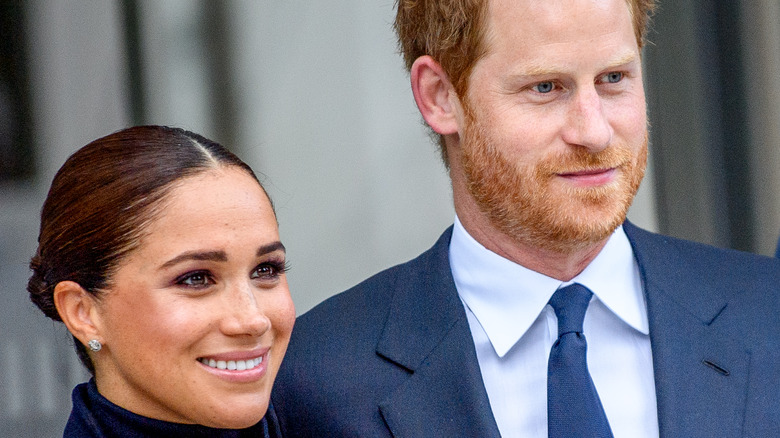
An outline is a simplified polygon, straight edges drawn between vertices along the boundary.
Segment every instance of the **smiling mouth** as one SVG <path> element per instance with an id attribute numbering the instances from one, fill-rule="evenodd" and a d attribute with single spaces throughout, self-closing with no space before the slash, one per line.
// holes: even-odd
<path id="1" fill-rule="evenodd" d="M 199 358 L 198 361 L 209 367 L 222 370 L 233 370 L 240 371 L 252 369 L 260 365 L 263 361 L 263 357 L 261 356 L 253 359 L 243 360 L 218 360 L 206 358 Z"/>

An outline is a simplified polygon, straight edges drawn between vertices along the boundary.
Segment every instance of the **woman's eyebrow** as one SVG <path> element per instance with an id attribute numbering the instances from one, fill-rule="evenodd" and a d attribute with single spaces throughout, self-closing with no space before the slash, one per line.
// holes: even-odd
<path id="1" fill-rule="evenodd" d="M 261 256 L 272 252 L 280 250 L 286 253 L 286 249 L 284 245 L 280 241 L 276 241 L 260 247 L 257 251 L 257 256 Z"/>
<path id="2" fill-rule="evenodd" d="M 175 265 L 185 261 L 214 261 L 223 262 L 227 261 L 227 254 L 223 251 L 187 251 L 162 264 L 160 269 L 164 269 Z"/>
<path id="3" fill-rule="evenodd" d="M 225 251 L 217 250 L 219 251 L 187 251 L 167 261 L 161 265 L 160 269 L 165 269 L 180 263 L 187 261 L 205 261 L 226 262 L 228 259 L 227 255 Z M 286 249 L 280 241 L 276 241 L 259 247 L 256 253 L 257 256 L 261 256 L 273 252 L 281 250 L 286 253 Z"/>

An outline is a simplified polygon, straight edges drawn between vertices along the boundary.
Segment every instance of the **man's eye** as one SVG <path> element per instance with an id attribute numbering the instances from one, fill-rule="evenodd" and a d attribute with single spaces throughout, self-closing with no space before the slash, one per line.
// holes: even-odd
<path id="1" fill-rule="evenodd" d="M 604 77 L 604 82 L 609 83 L 615 83 L 620 82 L 623 78 L 624 76 L 622 72 L 609 72 L 611 73 L 607 73 Z"/>
<path id="2" fill-rule="evenodd" d="M 552 82 L 542 82 L 538 84 L 531 88 L 538 93 L 546 94 L 554 90 L 555 86 Z"/>

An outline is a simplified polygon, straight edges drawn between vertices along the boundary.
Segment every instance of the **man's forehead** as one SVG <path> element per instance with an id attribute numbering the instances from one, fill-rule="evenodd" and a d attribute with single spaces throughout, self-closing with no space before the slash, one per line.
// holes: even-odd
<path id="1" fill-rule="evenodd" d="M 575 56 L 579 54 L 576 47 L 585 45 L 594 49 L 608 49 L 609 44 L 623 45 L 627 42 L 633 46 L 635 39 L 630 9 L 625 0 L 551 0 L 542 2 L 535 0 L 488 0 L 490 7 L 487 15 L 484 45 L 488 57 L 492 52 L 504 55 L 521 52 L 528 49 L 540 51 L 557 52 L 566 57 L 566 50 L 573 51 L 569 55 Z M 626 62 L 619 57 L 632 56 L 624 50 L 614 50 L 619 53 L 610 53 L 608 63 L 620 65 Z"/>
<path id="2" fill-rule="evenodd" d="M 628 0 L 487 0 L 488 6 L 485 27 L 485 34 L 488 42 L 499 33 L 511 31 L 530 38 L 546 32 L 560 32 L 586 25 L 594 15 L 608 13 L 614 9 L 633 27 L 630 4 Z M 613 25 L 620 26 L 619 22 Z"/>

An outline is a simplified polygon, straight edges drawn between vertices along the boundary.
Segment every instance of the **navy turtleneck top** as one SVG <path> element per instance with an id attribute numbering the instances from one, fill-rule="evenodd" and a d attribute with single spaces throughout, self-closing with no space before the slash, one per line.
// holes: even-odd
<path id="1" fill-rule="evenodd" d="M 64 432 L 64 438 L 87 437 L 91 438 L 164 437 L 217 437 L 232 438 L 245 437 L 276 438 L 281 436 L 271 405 L 264 419 L 250 428 L 237 430 L 231 429 L 218 429 L 197 425 L 174 423 L 152 419 L 135 414 L 114 404 L 101 395 L 93 379 L 75 387 L 72 393 L 73 408 Z"/>

